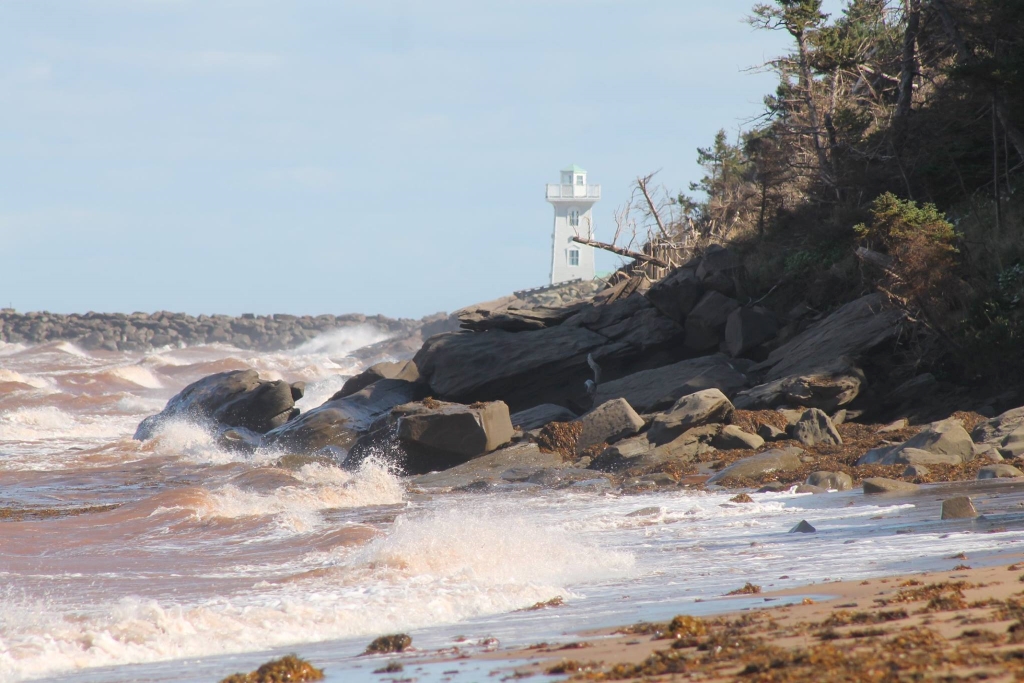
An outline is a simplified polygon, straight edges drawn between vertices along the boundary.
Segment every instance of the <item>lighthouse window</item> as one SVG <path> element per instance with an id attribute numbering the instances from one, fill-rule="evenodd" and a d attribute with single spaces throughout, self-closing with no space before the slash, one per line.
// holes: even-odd
<path id="1" fill-rule="evenodd" d="M 579 266 L 579 257 L 580 253 L 578 249 L 571 249 L 568 253 L 569 266 Z"/>
<path id="2" fill-rule="evenodd" d="M 584 179 L 583 175 L 576 175 L 576 185 L 581 186 L 584 184 L 583 179 Z"/>
<path id="3" fill-rule="evenodd" d="M 571 210 L 569 213 L 569 223 L 571 227 L 579 227 L 579 212 L 576 210 Z"/>

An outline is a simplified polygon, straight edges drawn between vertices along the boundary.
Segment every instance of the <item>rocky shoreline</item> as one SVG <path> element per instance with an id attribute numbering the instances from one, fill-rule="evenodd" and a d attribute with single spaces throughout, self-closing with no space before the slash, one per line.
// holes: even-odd
<path id="1" fill-rule="evenodd" d="M 301 414 L 294 406 L 302 387 L 261 380 L 253 370 L 216 374 L 188 387 L 142 425 L 136 437 L 144 440 L 158 433 L 162 421 L 183 416 L 207 424 L 224 447 L 249 452 L 262 448 L 283 453 L 283 466 L 321 459 L 353 469 L 368 458 L 386 459 L 422 488 L 483 490 L 512 486 L 616 488 L 628 492 L 683 486 L 791 487 L 814 493 L 863 486 L 865 493 L 907 490 L 931 481 L 1024 477 L 1024 411 L 1013 392 L 992 396 L 944 384 L 930 374 L 913 374 L 897 364 L 912 322 L 878 294 L 866 294 L 827 313 L 801 306 L 783 313 L 759 306 L 745 293 L 741 262 L 725 248 L 714 247 L 650 286 L 608 286 L 583 299 L 549 306 L 515 296 L 466 308 L 453 315 L 463 329 L 427 336 L 410 361 L 377 364 L 352 379 L 324 404 Z"/>

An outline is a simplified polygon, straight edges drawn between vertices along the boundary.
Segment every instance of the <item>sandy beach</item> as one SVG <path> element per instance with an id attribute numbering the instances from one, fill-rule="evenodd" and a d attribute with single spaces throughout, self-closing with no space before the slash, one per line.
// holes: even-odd
<path id="1" fill-rule="evenodd" d="M 575 680 L 724 681 L 934 681 L 964 680 L 1021 681 L 1024 675 L 1024 553 L 1014 554 L 998 565 L 971 569 L 969 556 L 951 557 L 962 562 L 954 571 L 899 575 L 862 581 L 831 582 L 803 588 L 759 593 L 763 605 L 703 618 L 682 616 L 668 623 L 645 623 L 578 633 L 579 640 L 554 644 L 539 643 L 523 649 L 474 654 L 470 657 L 493 661 L 500 673 L 500 660 L 529 660 L 529 664 L 516 667 L 513 676 L 526 677 L 547 674 L 564 674 Z M 772 605 L 787 599 L 801 599 L 797 604 Z M 813 592 L 818 599 L 802 597 Z"/>

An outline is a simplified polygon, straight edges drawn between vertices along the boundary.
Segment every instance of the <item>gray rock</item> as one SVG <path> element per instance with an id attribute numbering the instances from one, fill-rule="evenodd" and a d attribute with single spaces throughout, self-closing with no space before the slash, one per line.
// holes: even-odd
<path id="1" fill-rule="evenodd" d="M 959 455 L 964 463 L 974 459 L 974 445 L 970 436 L 959 422 L 951 419 L 933 423 L 903 444 L 900 449 L 915 448 L 939 454 Z"/>
<path id="2" fill-rule="evenodd" d="M 408 454 L 407 469 L 411 472 L 424 472 L 445 469 L 493 451 L 511 440 L 513 431 L 507 406 L 501 401 L 468 406 L 451 403 L 425 405 L 421 403 L 408 404 L 396 409 L 398 441 Z"/>
<path id="3" fill-rule="evenodd" d="M 806 446 L 811 447 L 819 445 L 839 445 L 843 443 L 842 438 L 826 413 L 816 408 L 811 408 L 805 412 L 799 421 L 792 425 L 788 431 L 790 437 L 796 439 Z"/>
<path id="4" fill-rule="evenodd" d="M 959 496 L 942 501 L 941 512 L 941 520 L 954 519 L 968 519 L 978 517 L 978 513 L 970 497 L 963 496 Z"/>
<path id="5" fill-rule="evenodd" d="M 920 487 L 913 483 L 879 477 L 872 477 L 863 480 L 862 485 L 864 494 L 906 493 L 917 491 Z"/>
<path id="6" fill-rule="evenodd" d="M 804 483 L 796 486 L 794 492 L 798 494 L 824 494 L 828 492 L 828 489 L 818 486 Z"/>
<path id="7" fill-rule="evenodd" d="M 855 462 L 857 466 L 880 463 L 889 457 L 891 465 L 891 456 L 897 451 L 900 446 L 898 443 L 893 445 L 880 446 L 870 449 Z"/>
<path id="8" fill-rule="evenodd" d="M 1001 456 L 1005 458 L 1012 459 L 1024 455 L 1024 426 L 1017 428 L 1008 434 L 999 442 L 998 451 Z"/>
<path id="9" fill-rule="evenodd" d="M 902 430 L 909 426 L 908 420 L 904 418 L 901 418 L 884 426 L 877 430 L 878 433 L 889 433 Z"/>
<path id="10" fill-rule="evenodd" d="M 690 352 L 698 353 L 718 348 L 724 337 L 725 328 L 728 317 L 739 305 L 736 301 L 716 291 L 707 291 L 686 318 L 685 327 L 686 332 L 684 346 Z"/>
<path id="11" fill-rule="evenodd" d="M 925 465 L 908 465 L 904 470 L 902 474 L 903 477 L 923 477 L 929 475 L 930 471 Z"/>
<path id="12" fill-rule="evenodd" d="M 1019 428 L 1024 427 L 1024 405 L 1005 412 L 981 423 L 975 427 L 971 434 L 972 439 L 977 443 L 986 443 L 1000 441 L 1004 439 Z"/>
<path id="13" fill-rule="evenodd" d="M 217 434 L 215 440 L 218 447 L 224 450 L 241 453 L 251 454 L 263 446 L 263 435 L 252 430 L 242 427 L 227 427 L 220 430 Z"/>
<path id="14" fill-rule="evenodd" d="M 864 373 L 846 358 L 838 358 L 813 373 L 793 375 L 770 381 L 739 393 L 733 398 L 737 408 L 745 410 L 759 410 L 775 408 L 782 405 L 811 407 L 830 412 L 853 401 L 859 394 L 865 383 Z"/>
<path id="15" fill-rule="evenodd" d="M 697 427 L 689 430 L 670 442 L 657 447 L 649 442 L 645 434 L 622 440 L 604 450 L 590 465 L 592 469 L 610 472 L 640 472 L 660 469 L 670 465 L 683 465 L 691 462 L 700 455 L 715 451 L 709 444 L 717 434 L 721 426 L 716 424 Z"/>
<path id="16" fill-rule="evenodd" d="M 788 437 L 785 431 L 778 428 L 770 424 L 765 423 L 758 426 L 757 431 L 757 435 L 767 442 L 771 442 L 788 439 Z"/>
<path id="17" fill-rule="evenodd" d="M 901 447 L 893 451 L 880 461 L 883 465 L 921 465 L 925 466 L 932 465 L 959 465 L 964 462 L 959 455 L 940 453 L 934 453 L 916 448 Z"/>
<path id="18" fill-rule="evenodd" d="M 895 336 L 904 317 L 903 313 L 888 306 L 881 294 L 872 294 L 846 304 L 822 320 L 771 352 L 767 360 L 757 367 L 767 370 L 766 379 L 770 381 L 791 377 L 814 374 L 832 365 L 836 359 L 845 356 L 855 361 L 861 355 L 879 346 Z"/>
<path id="19" fill-rule="evenodd" d="M 662 513 L 663 509 L 661 507 L 653 506 L 645 507 L 626 514 L 625 517 L 629 518 L 634 517 L 647 517 L 656 516 Z"/>
<path id="20" fill-rule="evenodd" d="M 803 464 L 800 456 L 805 453 L 799 448 L 787 448 L 785 449 L 775 449 L 740 460 L 720 471 L 710 478 L 707 483 L 712 484 L 730 480 L 735 480 L 739 481 L 756 478 L 768 473 L 793 471 L 801 468 Z"/>
<path id="21" fill-rule="evenodd" d="M 399 362 L 383 362 L 375 364 L 358 374 L 346 380 L 341 390 L 332 396 L 332 400 L 349 396 L 381 379 L 399 379 L 415 383 L 419 378 L 419 373 L 414 361 L 401 361 Z"/>
<path id="22" fill-rule="evenodd" d="M 159 425 L 170 419 L 183 418 L 220 427 L 241 427 L 260 433 L 264 433 L 287 422 L 297 414 L 290 385 L 282 381 L 261 380 L 255 370 L 248 369 L 220 373 L 206 377 L 187 386 L 170 400 L 159 414 L 146 418 L 139 426 L 135 434 L 135 440 L 145 440 L 151 438 Z"/>
<path id="23" fill-rule="evenodd" d="M 503 478 L 504 473 L 519 468 L 530 471 L 525 478 L 519 479 L 512 477 L 505 479 L 509 481 L 525 481 L 542 469 L 565 467 L 557 453 L 543 453 L 535 443 L 520 443 L 503 448 L 443 471 L 420 475 L 409 480 L 411 484 L 424 488 L 456 488 L 466 486 L 480 480 Z"/>
<path id="24" fill-rule="evenodd" d="M 511 415 L 511 421 L 514 427 L 527 431 L 537 429 L 552 422 L 570 422 L 576 419 L 577 415 L 566 408 L 552 404 L 543 404 Z"/>
<path id="25" fill-rule="evenodd" d="M 995 464 L 982 467 L 978 472 L 977 479 L 1010 478 L 1024 477 L 1024 472 L 1017 468 L 1007 464 Z"/>
<path id="26" fill-rule="evenodd" d="M 645 296 L 661 313 L 675 321 L 680 325 L 684 324 L 687 316 L 693 309 L 704 292 L 704 288 L 697 277 L 695 269 L 683 267 L 676 270 L 661 280 L 652 285 Z"/>
<path id="27" fill-rule="evenodd" d="M 843 472 L 818 471 L 809 475 L 805 483 L 809 485 L 820 487 L 829 490 L 845 491 L 853 489 L 853 482 L 850 475 Z"/>
<path id="28" fill-rule="evenodd" d="M 747 377 L 722 354 L 715 354 L 679 362 L 649 370 L 645 370 L 599 385 L 595 402 L 599 404 L 614 398 L 625 398 L 638 412 L 647 413 L 665 409 L 684 396 L 706 389 L 717 388 L 729 397 L 747 385 Z"/>
<path id="29" fill-rule="evenodd" d="M 733 404 L 719 389 L 708 389 L 691 394 L 680 399 L 667 411 L 654 419 L 647 436 L 651 442 L 659 445 L 667 443 L 693 427 L 709 423 L 724 423 L 734 412 Z"/>
<path id="30" fill-rule="evenodd" d="M 809 523 L 805 520 L 803 520 L 792 528 L 789 533 L 815 533 L 816 529 Z"/>
<path id="31" fill-rule="evenodd" d="M 725 347 L 730 356 L 740 356 L 775 337 L 779 329 L 778 322 L 773 314 L 768 310 L 758 307 L 751 308 L 738 308 L 729 314 L 725 328 Z"/>
<path id="32" fill-rule="evenodd" d="M 266 433 L 266 445 L 295 453 L 312 453 L 326 447 L 333 447 L 347 452 L 361 434 L 368 431 L 375 421 L 386 415 L 395 407 L 422 398 L 424 389 L 419 385 L 400 380 L 381 380 L 345 398 L 331 400 Z"/>
<path id="33" fill-rule="evenodd" d="M 610 443 L 637 433 L 644 425 L 644 421 L 636 412 L 625 399 L 618 398 L 606 402 L 575 420 L 582 425 L 582 431 L 577 442 L 577 452 L 581 452 L 589 447 L 603 443 Z"/>
<path id="34" fill-rule="evenodd" d="M 737 426 L 733 425 L 727 425 L 722 428 L 720 433 L 712 440 L 711 445 L 718 449 L 723 450 L 744 449 L 757 450 L 764 446 L 765 440 L 759 436 L 745 432 Z"/>

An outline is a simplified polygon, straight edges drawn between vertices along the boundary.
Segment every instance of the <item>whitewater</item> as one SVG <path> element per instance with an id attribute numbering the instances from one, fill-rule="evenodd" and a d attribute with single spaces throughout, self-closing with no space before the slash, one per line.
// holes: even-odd
<path id="1" fill-rule="evenodd" d="M 749 606 L 760 598 L 722 598 L 748 581 L 770 590 L 806 586 L 806 595 L 827 595 L 827 582 L 954 567 L 956 553 L 968 553 L 975 567 L 1021 545 L 1020 524 L 993 534 L 981 523 L 936 524 L 939 492 L 913 499 L 869 498 L 857 491 L 831 494 L 753 493 L 754 504 L 732 503 L 734 492 L 668 491 L 626 495 L 597 480 L 555 489 L 515 484 L 482 493 L 421 490 L 382 462 L 369 461 L 352 473 L 324 461 L 279 468 L 280 452 L 246 456 L 219 450 L 211 434 L 186 421 L 166 423 L 155 439 L 142 443 L 131 439 L 137 424 L 187 384 L 212 373 L 252 367 L 264 378 L 307 382 L 301 410 L 320 405 L 366 364 L 386 359 L 357 360 L 351 353 L 385 336 L 371 327 L 354 327 L 326 334 L 290 352 L 260 353 L 218 344 L 138 353 L 81 350 L 66 341 L 31 347 L 0 343 L 0 680 L 133 681 L 215 680 L 275 653 L 296 652 L 330 662 L 328 680 L 358 680 L 356 657 L 369 640 L 384 633 L 409 632 L 418 647 L 449 647 L 468 638 L 484 647 L 556 640 L 575 630 Z M 974 501 L 990 520 L 1012 515 L 1021 497 L 982 493 Z M 565 606 L 530 612 L 524 608 L 561 596 Z M 787 533 L 804 518 L 818 528 L 816 535 Z M 418 680 L 434 680 L 428 666 Z"/>

